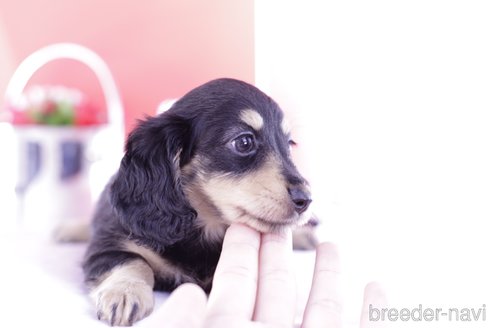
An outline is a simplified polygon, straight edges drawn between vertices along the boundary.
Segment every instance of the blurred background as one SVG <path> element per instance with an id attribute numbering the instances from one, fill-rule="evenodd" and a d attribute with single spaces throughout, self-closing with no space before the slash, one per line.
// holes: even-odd
<path id="1" fill-rule="evenodd" d="M 108 0 L 104 1 L 0 0 L 0 94 L 4 91 L 15 69 L 24 58 L 41 47 L 58 42 L 74 42 L 90 48 L 106 62 L 115 79 L 123 105 L 125 134 L 132 130 L 136 119 L 155 113 L 160 102 L 180 97 L 195 86 L 217 77 L 233 77 L 255 84 L 278 101 L 291 120 L 298 145 L 294 155 L 298 164 L 311 181 L 315 200 L 313 206 L 323 222 L 319 233 L 322 239 L 336 242 L 342 255 L 348 313 L 353 316 L 359 309 L 361 291 L 366 281 L 379 280 L 385 285 L 394 304 L 411 308 L 417 306 L 478 308 L 491 303 L 492 278 L 490 223 L 492 216 L 492 7 L 489 1 L 454 1 L 418 0 L 410 2 L 381 1 L 232 1 L 224 0 L 150 1 Z M 46 64 L 31 80 L 32 84 L 56 83 L 82 90 L 98 107 L 105 108 L 104 98 L 94 74 L 80 63 L 63 62 Z M 0 217 L 6 226 L 14 224 L 15 218 L 15 149 L 11 125 L 0 122 Z M 466 327 L 482 327 L 483 322 L 468 322 Z"/>
<path id="2" fill-rule="evenodd" d="M 154 114 L 160 102 L 180 97 L 192 88 L 214 78 L 228 75 L 254 83 L 254 41 L 253 2 L 249 1 L 233 4 L 228 1 L 214 1 L 207 3 L 196 1 L 175 2 L 167 1 L 150 1 L 143 5 L 128 1 L 70 1 L 2 1 L 0 3 L 0 63 L 0 91 L 3 96 L 8 83 L 21 61 L 39 49 L 55 43 L 68 42 L 79 44 L 96 53 L 107 65 L 117 86 L 122 105 L 123 127 L 125 135 L 133 128 L 137 120 Z M 80 90 L 93 106 L 104 112 L 108 109 L 100 82 L 92 70 L 81 62 L 63 58 L 45 63 L 30 79 L 26 90 L 31 86 L 59 85 Z M 3 171 L 8 184 L 19 177 L 12 171 L 21 165 L 5 160 L 3 165 L 12 165 Z M 99 146 L 98 155 L 84 154 L 95 158 L 113 148 L 123 148 L 119 141 L 112 139 L 113 145 Z M 94 184 L 107 179 L 111 172 L 104 172 L 92 179 Z M 14 147 L 14 142 L 6 142 L 6 137 L 1 139 L 3 147 Z M 120 120 L 109 125 L 122 125 Z M 16 202 L 7 202 L 11 208 Z M 3 152 L 12 154 L 15 149 Z M 102 187 L 97 185 L 96 192 Z M 58 200 L 60 206 L 64 200 Z"/>

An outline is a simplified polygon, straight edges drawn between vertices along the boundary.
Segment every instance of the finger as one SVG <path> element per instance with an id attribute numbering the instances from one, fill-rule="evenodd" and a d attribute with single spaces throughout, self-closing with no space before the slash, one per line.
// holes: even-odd
<path id="1" fill-rule="evenodd" d="M 254 319 L 259 322 L 276 326 L 292 326 L 295 317 L 296 295 L 295 280 L 292 268 L 292 233 L 289 229 L 281 233 L 275 234 L 271 233 L 262 235 L 260 248 L 259 271 L 259 277 L 258 288 Z"/>
<path id="2" fill-rule="evenodd" d="M 315 270 L 314 268 L 313 280 L 310 293 L 304 314 L 302 327 L 306 328 L 323 327 L 337 328 L 342 326 L 342 301 L 339 290 L 340 280 L 340 266 L 338 253 L 335 246 L 329 243 L 322 243 L 317 248 Z"/>
<path id="3" fill-rule="evenodd" d="M 188 283 L 180 286 L 172 293 L 160 309 L 159 309 L 145 322 L 144 327 L 150 328 L 167 327 L 173 328 L 182 327 L 198 328 L 203 326 L 202 325 L 205 315 L 207 298 L 203 290 L 198 285 Z"/>
<path id="4" fill-rule="evenodd" d="M 212 318 L 218 316 L 234 316 L 239 320 L 251 320 L 253 313 L 257 286 L 258 266 L 258 256 L 260 240 L 260 234 L 256 231 L 242 224 L 233 224 L 228 229 L 224 239 L 222 252 L 217 266 L 209 299 L 207 317 Z"/>
<path id="5" fill-rule="evenodd" d="M 373 282 L 366 285 L 364 293 L 363 307 L 361 312 L 360 325 L 361 328 L 368 328 L 383 327 L 384 323 L 379 321 L 373 312 L 378 311 L 382 308 L 387 307 L 387 301 L 386 296 L 382 287 L 376 282 Z M 379 318 L 379 311 L 378 316 Z"/>

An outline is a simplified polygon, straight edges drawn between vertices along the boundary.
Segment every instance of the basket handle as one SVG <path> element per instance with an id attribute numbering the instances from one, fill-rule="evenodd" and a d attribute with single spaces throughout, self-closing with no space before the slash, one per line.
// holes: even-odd
<path id="1" fill-rule="evenodd" d="M 49 62 L 58 59 L 72 59 L 81 62 L 90 68 L 96 76 L 101 86 L 105 98 L 108 114 L 109 127 L 113 133 L 115 138 L 123 144 L 124 136 L 124 115 L 122 103 L 113 77 L 107 65 L 96 53 L 85 47 L 74 43 L 57 43 L 42 48 L 36 51 L 23 60 L 18 67 L 11 78 L 7 86 L 5 96 L 5 101 L 16 104 L 21 96 L 24 89 L 28 82 L 37 70 Z"/>

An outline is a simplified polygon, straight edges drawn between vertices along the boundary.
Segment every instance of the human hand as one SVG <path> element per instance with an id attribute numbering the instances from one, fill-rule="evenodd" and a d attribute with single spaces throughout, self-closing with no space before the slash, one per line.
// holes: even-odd
<path id="1" fill-rule="evenodd" d="M 282 234 L 261 234 L 246 226 L 234 223 L 228 230 L 225 237 L 221 256 L 214 277 L 213 286 L 208 300 L 202 289 L 195 284 L 184 284 L 174 291 L 163 306 L 147 322 L 146 327 L 211 327 L 215 328 L 244 327 L 292 327 L 294 323 L 296 300 L 296 291 L 293 271 L 291 267 L 292 257 L 292 237 L 289 231 Z M 302 327 L 319 327 L 336 328 L 342 326 L 342 306 L 339 288 L 339 264 L 337 250 L 331 243 L 322 243 L 317 249 L 316 261 L 311 290 L 304 313 Z M 367 309 L 373 297 L 381 297 L 381 293 L 376 285 L 366 287 L 363 309 Z M 361 316 L 361 327 L 371 327 L 366 314 Z"/>

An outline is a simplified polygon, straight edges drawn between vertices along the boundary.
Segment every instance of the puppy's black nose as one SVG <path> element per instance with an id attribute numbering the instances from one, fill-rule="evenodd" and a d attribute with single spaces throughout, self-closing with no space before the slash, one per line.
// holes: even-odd
<path id="1" fill-rule="evenodd" d="M 290 187 L 292 188 L 288 188 L 288 191 L 295 208 L 296 212 L 300 214 L 304 212 L 308 207 L 312 200 L 311 199 L 310 193 L 304 189 L 300 187 Z"/>

